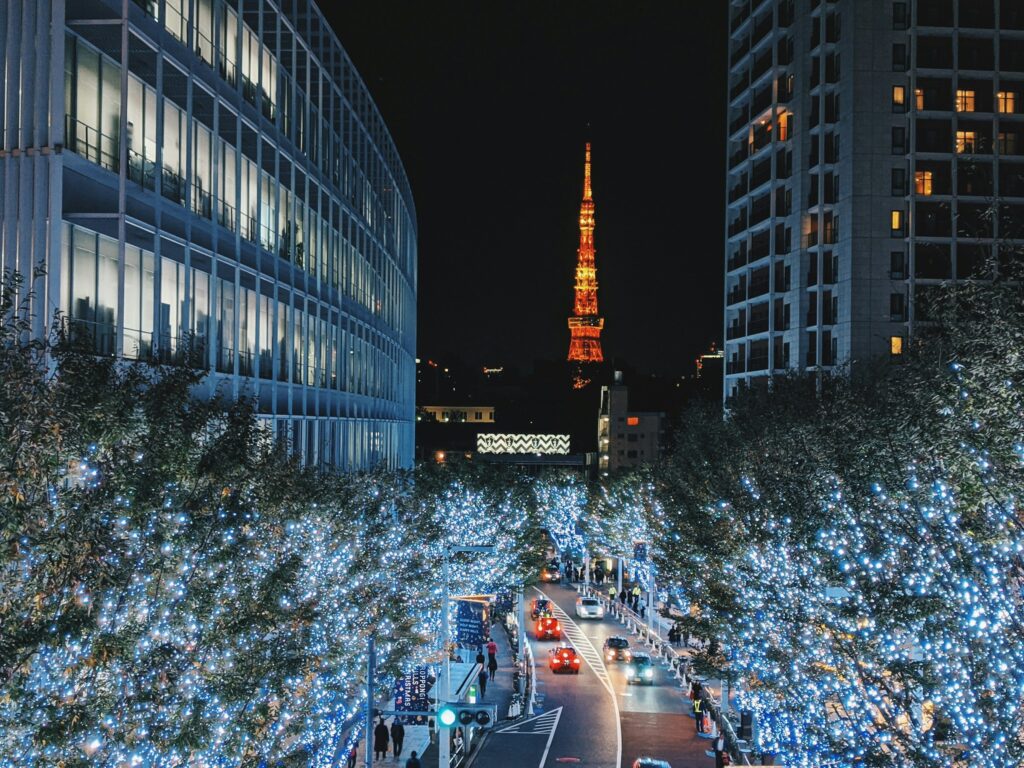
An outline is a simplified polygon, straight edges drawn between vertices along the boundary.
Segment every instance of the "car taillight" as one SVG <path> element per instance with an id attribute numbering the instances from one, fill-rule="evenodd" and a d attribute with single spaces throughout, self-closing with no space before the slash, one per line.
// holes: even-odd
<path id="1" fill-rule="evenodd" d="M 558 622 L 555 622 L 554 625 L 554 629 L 558 630 L 559 628 L 560 630 L 560 626 Z"/>
<path id="2" fill-rule="evenodd" d="M 581 659 L 577 658 L 573 660 L 573 662 L 574 664 L 578 665 L 580 664 L 580 660 Z"/>

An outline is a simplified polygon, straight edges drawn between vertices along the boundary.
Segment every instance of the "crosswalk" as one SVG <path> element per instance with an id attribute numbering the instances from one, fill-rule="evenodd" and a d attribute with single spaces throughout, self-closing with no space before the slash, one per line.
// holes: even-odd
<path id="1" fill-rule="evenodd" d="M 524 720 L 494 731 L 500 734 L 516 734 L 550 736 L 557 727 L 562 711 L 562 706 L 541 715 Z"/>
<path id="2" fill-rule="evenodd" d="M 612 696 L 616 695 L 601 654 L 594 646 L 590 640 L 580 628 L 556 602 L 541 591 L 537 589 L 541 596 L 549 600 L 555 617 L 561 623 L 563 636 L 567 638 L 576 651 L 592 669 L 597 677 Z"/>

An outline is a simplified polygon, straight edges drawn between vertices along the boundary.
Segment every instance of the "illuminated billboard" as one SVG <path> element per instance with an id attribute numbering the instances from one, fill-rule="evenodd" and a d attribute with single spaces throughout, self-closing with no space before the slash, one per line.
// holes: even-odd
<path id="1" fill-rule="evenodd" d="M 488 433 L 477 435 L 477 452 L 492 454 L 568 454 L 570 450 L 570 436 L 566 434 L 507 434 Z"/>

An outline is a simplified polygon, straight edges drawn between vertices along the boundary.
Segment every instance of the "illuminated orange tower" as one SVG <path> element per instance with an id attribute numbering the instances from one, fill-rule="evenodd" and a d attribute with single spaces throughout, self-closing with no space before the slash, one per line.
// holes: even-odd
<path id="1" fill-rule="evenodd" d="M 600 341 L 604 320 L 598 316 L 596 267 L 593 234 L 595 224 L 594 213 L 595 208 L 592 196 L 590 142 L 586 143 L 583 198 L 579 215 L 580 241 L 575 278 L 575 291 L 574 314 L 567 320 L 571 335 L 567 360 L 582 363 L 603 363 L 603 354 Z M 577 388 L 584 386 L 587 382 L 578 375 L 576 381 Z"/>

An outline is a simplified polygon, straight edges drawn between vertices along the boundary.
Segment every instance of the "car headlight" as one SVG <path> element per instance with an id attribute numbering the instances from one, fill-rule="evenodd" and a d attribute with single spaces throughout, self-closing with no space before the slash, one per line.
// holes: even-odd
<path id="1" fill-rule="evenodd" d="M 643 676 L 647 679 L 651 679 L 653 676 L 653 670 L 649 669 L 645 669 L 643 673 Z"/>

